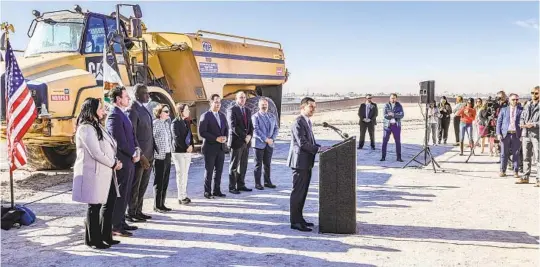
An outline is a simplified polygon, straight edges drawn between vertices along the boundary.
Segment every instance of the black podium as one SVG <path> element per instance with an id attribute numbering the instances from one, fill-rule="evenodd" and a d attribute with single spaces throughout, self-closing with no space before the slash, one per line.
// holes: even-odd
<path id="1" fill-rule="evenodd" d="M 356 163 L 357 159 L 356 148 L 356 137 L 350 137 L 337 144 L 333 145 L 332 148 L 320 154 L 319 165 L 319 233 L 356 234 L 356 214 L 357 210 L 356 187 L 357 170 Z"/>

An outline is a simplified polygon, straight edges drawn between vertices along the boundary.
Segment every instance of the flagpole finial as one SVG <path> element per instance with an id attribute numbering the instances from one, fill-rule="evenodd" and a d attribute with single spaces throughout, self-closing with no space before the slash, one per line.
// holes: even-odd
<path id="1" fill-rule="evenodd" d="M 6 21 L 7 22 L 3 22 L 0 24 L 0 28 L 3 33 L 5 33 L 5 39 L 8 40 L 9 38 L 9 32 L 14 33 L 14 28 L 13 24 L 11 24 Z"/>

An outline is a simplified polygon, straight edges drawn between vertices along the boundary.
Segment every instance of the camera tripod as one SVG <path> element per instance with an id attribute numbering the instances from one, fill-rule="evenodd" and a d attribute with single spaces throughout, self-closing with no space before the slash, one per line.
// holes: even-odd
<path id="1" fill-rule="evenodd" d="M 425 108 L 426 111 L 424 116 L 425 118 L 425 131 L 424 142 L 422 150 L 419 152 L 409 161 L 401 168 L 403 168 L 407 167 L 412 161 L 414 161 L 420 164 L 425 167 L 431 162 L 433 169 L 434 173 L 438 172 L 437 171 L 436 167 L 440 168 L 441 169 L 440 165 L 437 163 L 432 153 L 428 144 L 428 131 L 430 130 L 428 127 L 428 119 L 429 105 L 427 102 Z M 421 162 L 417 160 L 417 156 L 418 157 L 423 153 L 424 155 L 424 162 Z"/>

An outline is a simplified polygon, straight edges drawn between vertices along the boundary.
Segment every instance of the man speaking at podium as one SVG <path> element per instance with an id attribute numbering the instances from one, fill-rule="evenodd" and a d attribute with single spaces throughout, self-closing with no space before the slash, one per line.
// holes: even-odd
<path id="1" fill-rule="evenodd" d="M 315 224 L 306 221 L 303 217 L 303 210 L 309 187 L 316 154 L 324 151 L 329 148 L 323 147 L 316 143 L 313 132 L 311 118 L 315 112 L 316 104 L 314 99 L 306 97 L 301 100 L 301 115 L 297 117 L 293 124 L 291 129 L 292 137 L 288 157 L 287 164 L 293 171 L 293 189 L 290 198 L 290 215 L 291 229 L 307 232 L 312 231 L 311 227 Z"/>

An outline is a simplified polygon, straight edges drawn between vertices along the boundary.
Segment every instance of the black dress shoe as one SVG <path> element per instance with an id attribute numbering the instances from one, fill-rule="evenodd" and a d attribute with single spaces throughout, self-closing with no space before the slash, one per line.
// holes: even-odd
<path id="1" fill-rule="evenodd" d="M 376 150 L 376 148 L 375 147 L 371 147 L 372 150 Z"/>
<path id="2" fill-rule="evenodd" d="M 167 211 L 163 209 L 159 208 L 156 208 L 155 206 L 154 210 L 155 212 L 162 213 L 166 213 Z"/>
<path id="3" fill-rule="evenodd" d="M 218 193 L 214 193 L 213 195 L 219 197 L 226 197 L 226 195 L 220 192 L 216 192 Z"/>
<path id="4" fill-rule="evenodd" d="M 312 231 L 312 229 L 307 227 L 303 224 L 301 223 L 297 223 L 295 224 L 291 224 L 291 229 L 299 230 L 300 231 L 304 232 L 308 232 Z"/>
<path id="5" fill-rule="evenodd" d="M 304 222 L 304 225 L 308 227 L 314 227 L 314 224 L 309 222 Z"/>
<path id="6" fill-rule="evenodd" d="M 237 190 L 242 191 L 244 191 L 249 192 L 253 190 L 251 189 L 246 187 L 242 187 Z"/>
<path id="7" fill-rule="evenodd" d="M 112 230 L 112 235 L 116 236 L 127 237 L 131 237 L 133 234 L 132 233 L 127 231 L 123 229 L 119 230 Z"/>
<path id="8" fill-rule="evenodd" d="M 143 213 L 140 213 L 136 215 L 140 218 L 142 218 L 147 220 L 152 218 L 152 217 Z"/>
<path id="9" fill-rule="evenodd" d="M 357 149 L 362 149 L 362 147 L 358 146 Z"/>
<path id="10" fill-rule="evenodd" d="M 172 209 L 165 206 L 162 206 L 161 209 L 166 211 L 167 212 L 172 211 Z"/>
<path id="11" fill-rule="evenodd" d="M 276 185 L 269 183 L 271 184 L 264 184 L 264 187 L 272 188 L 276 188 Z"/>
<path id="12" fill-rule="evenodd" d="M 205 198 L 209 199 L 213 199 L 214 198 L 210 193 L 206 192 L 205 191 L 204 196 Z"/>
<path id="13" fill-rule="evenodd" d="M 400 158 L 398 158 L 397 161 L 400 162 L 405 162 Z"/>
<path id="14" fill-rule="evenodd" d="M 120 244 L 120 241 L 116 240 L 112 240 L 113 239 L 109 240 L 106 240 L 103 242 L 111 246 L 114 245 Z"/>
<path id="15" fill-rule="evenodd" d="M 264 190 L 264 187 L 262 185 L 258 184 L 254 187 L 258 190 Z"/>
<path id="16" fill-rule="evenodd" d="M 147 220 L 136 215 L 127 215 L 125 216 L 127 221 L 134 223 L 140 222 L 144 222 Z"/>
<path id="17" fill-rule="evenodd" d="M 133 231 L 138 229 L 138 227 L 136 226 L 131 226 L 126 224 L 123 228 L 128 231 Z"/>
<path id="18" fill-rule="evenodd" d="M 385 158 L 384 157 L 379 160 L 381 161 L 385 161 Z"/>
<path id="19" fill-rule="evenodd" d="M 235 189 L 229 189 L 229 192 L 232 194 L 240 194 L 240 191 L 239 191 Z"/>
<path id="20" fill-rule="evenodd" d="M 102 242 L 98 242 L 100 243 L 92 244 L 88 245 L 94 249 L 107 249 L 111 247 L 111 246 Z"/>

